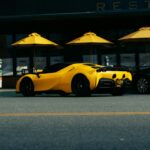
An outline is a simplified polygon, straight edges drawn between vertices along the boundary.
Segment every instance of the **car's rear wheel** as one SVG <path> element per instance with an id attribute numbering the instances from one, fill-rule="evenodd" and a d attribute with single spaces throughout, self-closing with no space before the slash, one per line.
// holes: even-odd
<path id="1" fill-rule="evenodd" d="M 91 94 L 90 88 L 90 84 L 88 80 L 84 75 L 80 74 L 77 75 L 73 78 L 71 86 L 72 86 L 72 92 L 77 96 L 90 96 Z"/>
<path id="2" fill-rule="evenodd" d="M 27 97 L 30 96 L 34 96 L 35 95 L 34 90 L 34 86 L 32 81 L 30 80 L 32 79 L 26 78 L 25 78 L 21 81 L 20 86 L 20 90 L 23 95 Z"/>
<path id="3" fill-rule="evenodd" d="M 137 81 L 137 85 L 136 83 L 138 93 L 143 94 L 149 93 L 150 91 L 150 85 L 148 84 L 150 84 L 147 78 L 143 77 L 139 78 Z"/>

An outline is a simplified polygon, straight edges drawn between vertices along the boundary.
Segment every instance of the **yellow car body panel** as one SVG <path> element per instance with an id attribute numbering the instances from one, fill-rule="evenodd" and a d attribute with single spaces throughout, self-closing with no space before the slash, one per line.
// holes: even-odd
<path id="1" fill-rule="evenodd" d="M 40 91 L 57 90 L 63 90 L 65 92 L 70 93 L 72 92 L 71 87 L 71 81 L 74 76 L 75 75 L 80 73 L 85 75 L 91 82 L 90 86 L 92 90 L 95 86 L 95 78 L 91 77 L 90 76 L 91 72 L 89 71 L 92 71 L 92 74 L 95 74 L 95 70 L 94 70 L 88 66 L 84 66 L 83 64 L 75 64 L 68 67 L 54 73 L 39 73 L 39 77 L 35 74 L 28 74 L 21 77 L 17 82 L 16 87 L 16 91 L 19 92 L 20 90 L 19 85 L 20 87 L 20 82 L 21 82 L 23 78 L 27 77 L 31 79 L 33 81 L 34 85 L 34 91 Z M 79 65 L 81 69 L 76 69 L 76 67 L 78 68 Z M 74 70 L 75 68 L 75 71 L 72 70 Z"/>
<path id="2" fill-rule="evenodd" d="M 92 91 L 97 88 L 100 79 L 104 78 L 113 80 L 114 82 L 119 79 L 122 79 L 124 74 L 128 80 L 132 81 L 132 74 L 126 71 L 99 71 L 99 72 L 94 68 L 99 68 L 104 67 L 96 64 L 92 64 L 94 67 L 87 65 L 83 63 L 76 63 L 67 66 L 55 72 L 49 73 L 44 73 L 44 72 L 32 74 L 27 74 L 20 77 L 16 84 L 16 92 L 21 92 L 20 84 L 24 78 L 29 78 L 32 82 L 34 86 L 34 92 L 54 91 L 62 91 L 66 93 L 72 93 L 72 89 L 71 84 L 73 79 L 77 74 L 81 74 L 85 76 L 88 80 L 89 82 L 90 90 Z M 116 74 L 116 78 L 112 78 L 113 74 Z"/>

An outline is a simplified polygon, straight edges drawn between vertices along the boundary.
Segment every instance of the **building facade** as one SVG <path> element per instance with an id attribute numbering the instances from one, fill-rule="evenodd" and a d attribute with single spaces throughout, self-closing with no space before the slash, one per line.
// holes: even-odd
<path id="1" fill-rule="evenodd" d="M 139 27 L 150 26 L 150 0 L 62 0 L 64 1 L 56 0 L 16 0 L 6 0 L 1 2 L 0 9 L 0 60 L 1 74 L 3 81 L 3 87 L 15 87 L 15 83 L 17 79 L 21 74 L 22 69 L 27 69 L 34 63 L 36 69 L 41 69 L 46 65 L 61 62 L 92 62 L 106 65 L 105 64 L 107 57 L 109 60 L 109 65 L 123 65 L 131 67 L 135 69 L 144 66 L 150 66 L 150 47 L 148 43 L 140 44 L 139 43 L 133 44 L 122 43 L 118 41 L 119 38 L 138 29 Z M 20 48 L 12 47 L 11 44 L 33 32 L 36 32 L 49 39 L 59 44 L 64 48 L 60 49 L 56 49 L 49 47 L 36 47 Z M 108 40 L 112 41 L 114 45 L 110 47 L 96 46 L 67 46 L 66 43 L 80 36 L 89 31 L 94 32 L 98 35 Z"/>

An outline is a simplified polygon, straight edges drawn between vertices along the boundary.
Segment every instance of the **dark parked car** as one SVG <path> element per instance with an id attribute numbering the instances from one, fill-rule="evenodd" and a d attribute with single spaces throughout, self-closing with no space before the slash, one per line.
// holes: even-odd
<path id="1" fill-rule="evenodd" d="M 146 94 L 150 93 L 150 66 L 148 67 L 142 67 L 139 69 L 134 68 L 137 70 L 135 70 L 125 66 L 120 66 L 118 67 L 114 67 L 118 70 L 130 71 L 132 75 L 133 80 L 132 81 L 133 88 L 131 90 L 138 92 L 140 94 Z"/>
<path id="2" fill-rule="evenodd" d="M 147 94 L 149 93 L 150 95 L 150 66 L 148 67 L 141 67 L 140 69 L 134 68 L 135 69 L 131 68 L 130 68 L 126 66 L 113 66 L 113 68 L 112 66 L 113 70 L 127 71 L 131 72 L 133 80 L 132 78 L 132 88 L 130 88 L 131 92 L 138 92 L 140 94 Z"/>
<path id="3" fill-rule="evenodd" d="M 145 67 L 147 68 L 142 68 L 138 70 L 133 73 L 133 84 L 134 88 L 138 91 L 137 92 L 141 94 L 145 94 L 150 93 L 150 67 Z"/>

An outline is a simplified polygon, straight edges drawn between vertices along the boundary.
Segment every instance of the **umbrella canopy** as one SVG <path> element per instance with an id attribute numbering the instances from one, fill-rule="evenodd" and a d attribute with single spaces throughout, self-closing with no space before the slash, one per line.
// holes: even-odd
<path id="1" fill-rule="evenodd" d="M 12 44 L 11 45 L 15 47 L 32 47 L 33 49 L 33 51 L 29 51 L 31 55 L 30 56 L 30 61 L 29 72 L 31 72 L 32 73 L 34 68 L 34 64 L 35 65 L 33 60 L 33 56 L 35 56 L 37 52 L 37 51 L 36 47 L 45 46 L 50 46 L 60 48 L 60 46 L 54 42 L 51 41 L 41 36 L 40 34 L 36 33 L 32 33 L 30 34 L 26 37 Z"/>
<path id="2" fill-rule="evenodd" d="M 89 45 L 87 44 L 94 45 L 98 45 L 107 44 L 111 44 L 113 43 L 103 38 L 98 36 L 94 33 L 92 32 L 88 32 L 86 33 L 82 36 L 71 41 L 66 44 L 69 45 Z"/>
<path id="3" fill-rule="evenodd" d="M 124 41 L 128 41 L 131 42 L 129 41 L 133 42 L 131 41 L 135 42 L 133 41 L 138 42 L 143 42 L 150 41 L 150 27 L 143 27 L 141 28 L 137 31 L 129 34 L 119 39 L 119 40 Z"/>
<path id="4" fill-rule="evenodd" d="M 48 45 L 55 46 L 59 46 L 59 45 L 41 36 L 40 34 L 36 33 L 32 33 L 30 34 L 26 37 L 12 44 L 12 46 L 30 46 L 35 45 L 44 46 Z"/>

